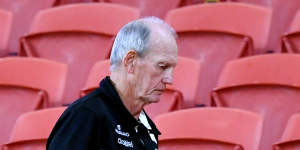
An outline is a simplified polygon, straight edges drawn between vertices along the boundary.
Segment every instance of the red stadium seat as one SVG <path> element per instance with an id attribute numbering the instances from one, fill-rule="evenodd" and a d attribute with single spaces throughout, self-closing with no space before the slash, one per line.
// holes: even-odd
<path id="1" fill-rule="evenodd" d="M 290 118 L 284 131 L 280 141 L 273 145 L 273 150 L 299 150 L 300 148 L 300 128 L 299 130 L 300 122 L 300 114 L 298 113 L 296 114 L 295 114 Z"/>
<path id="2" fill-rule="evenodd" d="M 11 32 L 8 45 L 9 53 L 18 53 L 19 51 L 19 38 L 25 34 L 29 32 L 30 25 L 36 13 L 41 10 L 52 7 L 55 1 L 56 0 L 44 0 L 40 1 L 32 0 L 0 0 L 0 8 L 6 10 L 11 11 L 14 15 Z"/>
<path id="3" fill-rule="evenodd" d="M 82 97 L 99 87 L 99 84 L 101 80 L 105 77 L 110 75 L 110 69 L 109 71 L 110 65 L 110 60 L 106 59 L 108 60 L 103 60 L 99 61 L 96 63 L 94 65 L 91 69 L 87 79 L 84 87 L 80 92 L 80 96 Z"/>
<path id="4" fill-rule="evenodd" d="M 12 133 L 10 139 L 8 143 L 4 145 L 2 150 L 45 150 L 46 148 L 46 142 L 56 122 L 61 115 L 65 109 L 65 107 L 58 107 L 56 108 L 46 109 L 38 111 L 29 112 L 21 115 L 16 122 Z"/>
<path id="5" fill-rule="evenodd" d="M 5 56 L 9 53 L 8 52 L 7 46 L 10 33 L 12 24 L 12 18 L 13 16 L 11 12 L 3 10 L 0 9 L 0 57 Z"/>
<path id="6" fill-rule="evenodd" d="M 52 104 L 53 105 L 61 100 L 64 89 L 65 82 L 67 70 L 67 66 L 66 65 L 44 60 L 32 58 L 2 58 L 0 61 L 0 80 L 0 120 L 1 124 L 0 135 L 0 145 L 7 140 L 15 121 L 20 114 L 33 110 L 44 108 Z"/>
<path id="7" fill-rule="evenodd" d="M 263 114 L 265 118 L 265 122 L 262 140 L 262 150 L 271 149 L 271 145 L 276 141 L 278 141 L 282 133 L 288 119 L 291 115 L 298 112 L 300 107 L 299 99 L 300 93 L 300 72 L 295 68 L 299 68 L 300 64 L 300 55 L 288 54 L 273 54 L 267 55 L 255 56 L 229 62 L 225 67 L 220 77 L 217 87 L 213 92 L 213 104 L 223 107 L 239 108 Z"/>
<path id="8" fill-rule="evenodd" d="M 105 59 L 109 57 L 112 44 L 114 37 L 123 25 L 139 17 L 139 12 L 135 9 L 123 6 L 100 3 L 98 4 L 72 4 L 49 9 L 40 12 L 36 17 L 31 28 L 30 34 L 22 38 L 21 43 L 21 55 L 31 57 L 40 57 L 65 63 L 69 65 L 69 69 L 66 92 L 64 98 L 64 103 L 68 104 L 77 99 L 79 90 L 84 86 L 84 82 L 91 67 L 96 61 Z"/>
<path id="9" fill-rule="evenodd" d="M 199 94 L 198 96 L 199 88 L 199 80 L 201 76 L 201 66 L 200 61 L 184 57 L 178 57 L 178 62 L 176 67 L 174 70 L 173 79 L 173 83 L 174 84 L 166 86 L 170 89 L 173 89 L 182 93 L 184 98 L 184 106 L 185 108 L 194 107 L 197 101 L 199 101 Z"/>
<path id="10" fill-rule="evenodd" d="M 61 5 L 74 3 L 78 3 L 97 2 L 102 2 L 119 4 L 137 8 L 138 9 L 140 10 L 141 14 L 141 16 L 154 16 L 162 18 L 164 18 L 168 11 L 176 8 L 195 4 L 204 3 L 205 0 L 162 0 L 114 0 L 56 0 L 56 5 Z"/>
<path id="11" fill-rule="evenodd" d="M 262 116 L 254 113 L 236 109 L 220 108 L 210 108 L 199 108 L 187 109 L 164 114 L 159 116 L 154 120 L 158 128 L 162 134 L 159 138 L 159 149 L 162 150 L 218 150 L 244 150 L 258 150 L 263 124 L 263 120 Z"/>
<path id="12" fill-rule="evenodd" d="M 210 92 L 216 85 L 216 81 L 223 66 L 227 61 L 254 54 L 251 38 L 254 40 L 254 45 L 255 49 L 260 49 L 265 46 L 269 28 L 270 22 L 271 11 L 268 9 L 252 5 L 236 3 L 217 3 L 215 4 L 205 4 L 189 6 L 173 10 L 168 13 L 166 20 L 169 24 L 175 28 L 179 36 L 178 41 L 179 51 L 179 55 L 192 58 L 197 59 L 201 62 L 201 69 L 202 71 L 200 80 L 201 86 L 199 91 L 200 97 L 199 103 L 208 104 Z"/>
<path id="13" fill-rule="evenodd" d="M 152 104 L 144 108 L 148 113 L 150 117 L 154 117 L 159 114 L 163 113 L 177 110 L 181 109 L 185 107 L 190 107 L 194 105 L 197 98 L 197 90 L 199 82 L 194 82 L 199 79 L 200 73 L 200 64 L 198 61 L 191 59 L 182 57 L 178 57 L 178 63 L 174 71 L 173 85 L 167 87 L 167 89 L 161 97 L 161 99 L 159 103 Z M 80 95 L 83 96 L 95 89 L 99 87 L 99 83 L 101 79 L 110 74 L 109 71 L 110 64 L 108 59 L 104 61 L 100 61 L 93 66 L 95 67 L 92 68 L 86 83 L 85 87 L 81 90 Z M 187 75 L 189 78 L 187 79 Z"/>
<path id="14" fill-rule="evenodd" d="M 295 53 L 300 53 L 300 43 L 299 45 L 300 37 L 300 11 L 298 11 L 294 18 L 293 22 L 292 22 L 290 27 L 289 32 L 284 35 L 283 34 L 281 48 L 282 52 Z"/>

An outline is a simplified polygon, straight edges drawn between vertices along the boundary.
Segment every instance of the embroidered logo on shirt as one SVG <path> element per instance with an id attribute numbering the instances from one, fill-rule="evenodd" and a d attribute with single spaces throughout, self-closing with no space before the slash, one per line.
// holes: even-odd
<path id="1" fill-rule="evenodd" d="M 120 135 L 128 137 L 130 136 L 128 132 L 125 132 L 121 131 L 121 126 L 119 125 L 117 125 L 116 129 L 115 127 L 115 132 Z"/>
<path id="2" fill-rule="evenodd" d="M 125 147 L 129 147 L 133 148 L 133 144 L 132 141 L 122 140 L 124 139 L 118 138 L 118 143 L 125 146 Z"/>

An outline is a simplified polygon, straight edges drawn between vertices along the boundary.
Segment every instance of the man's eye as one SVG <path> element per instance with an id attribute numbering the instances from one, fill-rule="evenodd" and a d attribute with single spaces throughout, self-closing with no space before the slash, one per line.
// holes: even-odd
<path id="1" fill-rule="evenodd" d="M 168 66 L 166 65 L 160 65 L 160 68 L 164 70 L 168 68 Z"/>

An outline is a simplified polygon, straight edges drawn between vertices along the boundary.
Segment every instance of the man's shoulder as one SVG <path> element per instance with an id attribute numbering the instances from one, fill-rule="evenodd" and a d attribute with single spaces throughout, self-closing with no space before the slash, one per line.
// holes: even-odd
<path id="1" fill-rule="evenodd" d="M 105 101 L 103 97 L 99 91 L 98 89 L 97 89 L 92 92 L 81 98 L 72 103 L 68 108 L 67 111 L 71 111 L 75 112 L 85 110 L 95 114 L 99 117 L 99 116 L 103 115 L 103 110 L 107 107 L 105 103 Z"/>

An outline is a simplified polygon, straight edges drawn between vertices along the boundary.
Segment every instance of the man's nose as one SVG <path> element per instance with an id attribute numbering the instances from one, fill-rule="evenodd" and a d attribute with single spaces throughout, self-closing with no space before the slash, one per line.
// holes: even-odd
<path id="1" fill-rule="evenodd" d="M 170 84 L 170 86 L 173 82 L 173 70 L 165 74 L 165 76 L 163 78 L 163 83 L 168 84 Z"/>

